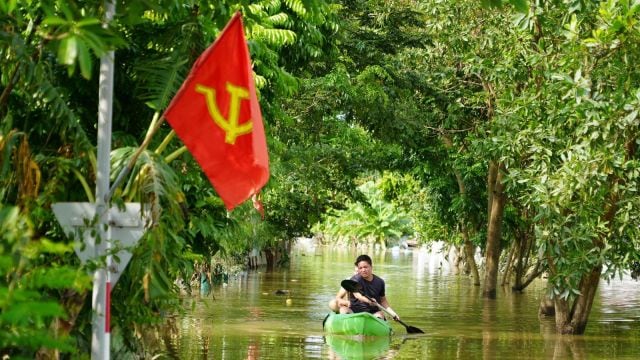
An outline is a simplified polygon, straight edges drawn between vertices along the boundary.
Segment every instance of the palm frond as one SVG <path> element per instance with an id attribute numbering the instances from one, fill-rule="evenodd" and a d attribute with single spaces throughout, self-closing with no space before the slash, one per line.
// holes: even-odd
<path id="1" fill-rule="evenodd" d="M 275 12 L 280 10 L 282 2 L 281 0 L 269 0 L 264 2 L 263 2 L 262 6 L 268 11 L 271 12 Z"/>
<path id="2" fill-rule="evenodd" d="M 259 24 L 255 24 L 252 28 L 251 37 L 264 42 L 265 43 L 277 47 L 293 44 L 296 39 L 296 33 L 290 30 L 284 29 L 277 29 L 267 28 Z"/>
<path id="3" fill-rule="evenodd" d="M 285 25 L 289 23 L 289 16 L 285 13 L 281 12 L 276 14 L 272 15 L 267 18 L 268 22 L 273 25 Z"/>
<path id="4" fill-rule="evenodd" d="M 145 150 L 141 154 L 132 168 L 124 190 L 115 194 L 126 200 L 140 202 L 150 207 L 153 224 L 157 224 L 161 217 L 177 228 L 182 227 L 182 211 L 179 204 L 175 199 L 179 198 L 180 190 L 176 181 L 177 177 L 173 169 L 166 163 L 162 157 L 149 150 Z M 112 174 L 119 174 L 128 164 L 130 158 L 137 149 L 132 147 L 126 147 L 113 150 L 111 154 L 112 164 Z"/>
<path id="5" fill-rule="evenodd" d="M 31 75 L 25 77 L 26 84 L 23 90 L 24 94 L 31 94 L 31 102 L 36 109 L 41 109 L 43 113 L 47 114 L 52 121 L 50 131 L 59 132 L 63 139 L 71 140 L 78 149 L 78 153 L 87 151 L 93 149 L 92 141 L 88 137 L 81 125 L 80 119 L 72 107 L 70 107 L 67 93 L 59 87 L 54 84 L 53 76 L 48 68 L 42 63 L 32 63 L 27 73 Z"/>
<path id="6" fill-rule="evenodd" d="M 295 12 L 298 16 L 303 17 L 307 14 L 307 10 L 302 0 L 284 0 L 284 2 L 291 10 Z"/>
<path id="7" fill-rule="evenodd" d="M 188 70 L 186 58 L 182 59 L 176 59 L 174 55 L 157 59 L 150 59 L 146 61 L 142 61 L 137 64 L 135 71 L 140 79 L 138 89 L 141 99 L 145 100 L 148 106 L 157 111 L 164 109 L 179 88 Z"/>

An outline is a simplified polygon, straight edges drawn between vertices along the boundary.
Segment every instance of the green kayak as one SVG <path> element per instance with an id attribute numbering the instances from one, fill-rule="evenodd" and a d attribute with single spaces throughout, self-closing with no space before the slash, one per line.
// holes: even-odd
<path id="1" fill-rule="evenodd" d="M 325 332 L 329 334 L 344 335 L 382 336 L 389 336 L 392 332 L 392 328 L 387 322 L 376 317 L 369 313 L 336 314 L 332 313 L 328 315 L 323 324 Z"/>

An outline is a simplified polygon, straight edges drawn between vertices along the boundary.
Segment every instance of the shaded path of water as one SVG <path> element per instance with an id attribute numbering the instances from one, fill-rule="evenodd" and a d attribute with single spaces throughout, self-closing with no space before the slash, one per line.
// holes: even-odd
<path id="1" fill-rule="evenodd" d="M 354 358 L 402 359 L 640 359 L 640 283 L 630 280 L 602 283 L 587 329 L 587 335 L 578 337 L 558 336 L 553 333 L 553 319 L 538 319 L 537 308 L 544 286 L 542 281 L 535 282 L 524 294 L 511 293 L 508 289 L 499 293 L 496 301 L 487 301 L 481 298 L 481 289 L 472 285 L 469 277 L 450 274 L 442 258 L 429 256 L 428 251 L 391 251 L 371 254 L 374 261 L 374 272 L 386 280 L 388 298 L 405 323 L 422 328 L 427 334 L 406 336 L 404 326 L 393 324 L 396 334 L 381 352 L 364 357 L 359 354 Z M 232 278 L 228 286 L 216 288 L 212 297 L 204 298 L 197 297 L 185 299 L 186 314 L 177 320 L 170 339 L 173 357 L 184 359 L 341 359 L 341 344 L 327 344 L 321 326 L 322 320 L 328 311 L 327 303 L 335 294 L 342 279 L 351 275 L 356 252 L 320 248 L 295 250 L 289 269 L 269 273 L 256 271 Z M 365 349 L 372 349 L 375 344 L 365 344 Z"/>

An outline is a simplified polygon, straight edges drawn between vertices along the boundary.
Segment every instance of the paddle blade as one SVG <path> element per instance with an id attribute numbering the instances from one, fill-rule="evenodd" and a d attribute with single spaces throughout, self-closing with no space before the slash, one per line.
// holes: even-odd
<path id="1" fill-rule="evenodd" d="M 357 282 L 353 280 L 347 279 L 346 279 L 341 282 L 341 286 L 346 290 L 349 292 L 360 292 L 361 290 L 361 285 Z"/>
<path id="2" fill-rule="evenodd" d="M 407 325 L 405 325 L 407 333 L 410 334 L 424 334 L 424 332 L 420 329 L 416 327 Z"/>
<path id="3" fill-rule="evenodd" d="M 405 327 L 408 334 L 424 334 L 424 332 L 420 329 L 416 327 L 408 325 L 401 320 L 395 320 L 404 326 Z"/>

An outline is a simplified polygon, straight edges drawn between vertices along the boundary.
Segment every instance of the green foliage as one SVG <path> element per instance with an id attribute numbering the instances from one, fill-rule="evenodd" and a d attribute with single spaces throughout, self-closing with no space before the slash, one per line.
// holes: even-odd
<path id="1" fill-rule="evenodd" d="M 525 13 L 529 11 L 529 0 L 510 0 L 506 1 L 500 0 L 482 0 L 481 3 L 483 7 L 491 8 L 494 7 L 501 7 L 505 3 L 509 3 L 514 6 L 516 10 L 522 13 Z"/>
<path id="2" fill-rule="evenodd" d="M 398 147 L 387 147 L 371 138 L 370 134 L 360 127 L 350 125 L 338 117 L 322 116 L 326 103 L 314 100 L 312 94 L 304 94 L 296 101 L 292 101 L 289 109 L 293 112 L 310 104 L 306 109 L 309 112 L 297 118 L 289 119 L 291 125 L 274 128 L 274 134 L 278 140 L 270 143 L 272 177 L 264 196 L 269 222 L 283 231 L 283 238 L 289 238 L 310 234 L 310 226 L 320 220 L 320 216 L 329 208 L 343 208 L 348 198 L 359 197 L 354 179 L 361 173 L 380 168 L 391 162 L 402 153 Z M 331 90 L 319 90 L 318 96 L 330 96 Z"/>
<path id="3" fill-rule="evenodd" d="M 57 349 L 63 352 L 73 352 L 75 349 L 70 338 L 66 336 L 60 336 L 54 325 L 54 319 L 67 317 L 65 310 L 56 299 L 56 292 L 65 290 L 86 291 L 90 286 L 90 277 L 81 270 L 71 266 L 49 263 L 45 259 L 53 255 L 72 252 L 71 245 L 55 244 L 44 238 L 34 239 L 34 229 L 29 219 L 19 212 L 18 208 L 0 204 L 0 354 L 16 358 L 32 358 L 36 352 L 42 348 Z"/>
<path id="4" fill-rule="evenodd" d="M 77 64 L 79 65 L 82 76 L 87 79 L 91 78 L 93 71 L 93 59 L 91 52 L 99 58 L 105 55 L 107 50 L 118 45 L 123 46 L 123 42 L 102 26 L 101 20 L 95 17 L 87 16 L 86 11 L 92 9 L 76 9 L 65 3 L 61 3 L 56 12 L 47 14 L 42 23 L 42 29 L 45 33 L 44 37 L 57 39 L 57 58 L 59 63 L 67 67 L 69 76 L 73 75 Z M 61 12 L 63 16 L 58 16 L 57 12 Z"/>
<path id="5" fill-rule="evenodd" d="M 385 201 L 387 201 L 393 204 L 410 218 L 411 230 L 405 235 L 414 236 L 421 242 L 426 243 L 445 238 L 449 231 L 445 225 L 435 214 L 435 208 L 436 200 L 433 193 L 429 193 L 429 188 L 422 185 L 414 175 L 406 174 L 384 172 L 380 179 L 379 188 Z"/>
<path id="6" fill-rule="evenodd" d="M 369 180 L 358 187 L 364 198 L 364 202 L 349 202 L 344 210 L 338 210 L 330 211 L 323 221 L 314 227 L 314 231 L 319 232 L 331 242 L 343 242 L 346 238 L 347 244 L 359 244 L 364 242 L 375 243 L 385 247 L 391 242 L 399 240 L 403 235 L 412 235 L 411 224 L 411 219 L 400 207 L 385 199 L 385 195 L 380 188 L 380 181 L 376 182 Z"/>

